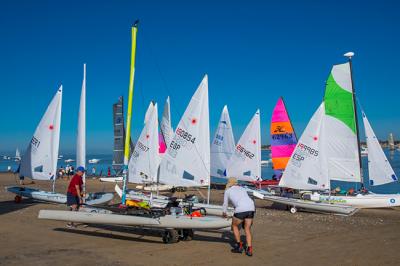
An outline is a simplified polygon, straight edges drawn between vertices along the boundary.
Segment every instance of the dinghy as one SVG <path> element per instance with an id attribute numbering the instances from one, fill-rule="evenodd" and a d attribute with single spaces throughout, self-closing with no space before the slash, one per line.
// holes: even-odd
<path id="1" fill-rule="evenodd" d="M 40 122 L 36 129 L 31 141 L 24 155 L 21 159 L 19 174 L 25 177 L 29 177 L 36 180 L 51 180 L 53 184 L 52 192 L 31 188 L 16 186 L 6 187 L 7 191 L 16 194 L 15 201 L 20 202 L 22 197 L 43 201 L 66 204 L 67 199 L 65 194 L 55 193 L 55 187 L 59 146 L 61 118 L 62 92 L 62 87 L 61 85 L 56 94 L 53 98 Z M 113 193 L 92 193 L 87 195 L 87 200 L 86 204 L 101 204 L 109 201 L 113 198 Z M 86 86 L 84 84 L 82 88 Z M 93 203 L 91 200 L 95 200 Z"/>

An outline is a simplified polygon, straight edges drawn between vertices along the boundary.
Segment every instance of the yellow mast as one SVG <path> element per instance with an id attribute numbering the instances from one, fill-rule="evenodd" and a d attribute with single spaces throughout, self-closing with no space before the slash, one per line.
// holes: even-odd
<path id="1" fill-rule="evenodd" d="M 130 149 L 130 144 L 131 124 L 132 108 L 132 104 L 134 89 L 135 62 L 136 54 L 136 41 L 139 21 L 137 20 L 134 24 L 131 30 L 132 37 L 131 58 L 130 77 L 129 84 L 128 105 L 126 121 L 126 133 L 125 138 L 124 157 L 123 180 L 123 187 L 122 204 L 124 205 L 126 201 L 126 193 L 127 175 L 129 159 Z"/>

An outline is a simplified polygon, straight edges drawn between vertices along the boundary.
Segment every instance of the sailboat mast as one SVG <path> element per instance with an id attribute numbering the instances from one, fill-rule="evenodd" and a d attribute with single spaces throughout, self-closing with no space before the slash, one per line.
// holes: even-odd
<path id="1" fill-rule="evenodd" d="M 354 55 L 354 53 L 350 52 L 348 53 L 346 53 L 345 56 L 348 57 L 349 64 L 350 70 L 351 82 L 352 86 L 353 102 L 355 118 L 356 126 L 357 145 L 358 147 L 357 148 L 359 160 L 360 174 L 361 182 L 363 185 L 363 172 L 362 168 L 361 151 L 360 139 L 359 132 L 358 118 L 357 111 L 356 100 L 356 96 L 353 78 L 352 63 L 352 58 Z"/>
<path id="2" fill-rule="evenodd" d="M 137 20 L 134 24 L 131 30 L 132 34 L 131 58 L 130 78 L 129 83 L 128 105 L 126 123 L 126 132 L 124 152 L 123 180 L 122 204 L 124 205 L 126 201 L 126 194 L 127 176 L 129 159 L 130 149 L 131 120 L 132 110 L 132 102 L 134 90 L 134 79 L 135 69 L 136 47 L 136 41 L 138 26 L 139 21 Z"/>

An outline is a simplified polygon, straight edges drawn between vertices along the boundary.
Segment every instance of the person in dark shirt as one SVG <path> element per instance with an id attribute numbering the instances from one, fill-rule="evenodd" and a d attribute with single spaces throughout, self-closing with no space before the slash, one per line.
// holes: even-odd
<path id="1" fill-rule="evenodd" d="M 82 190 L 83 181 L 82 177 L 85 171 L 84 167 L 80 166 L 76 169 L 76 173 L 71 180 L 68 187 L 67 194 L 67 204 L 70 208 L 71 211 L 77 211 L 79 210 L 79 206 L 83 203 L 83 195 L 84 197 Z M 75 228 L 76 227 L 72 222 L 67 224 L 67 227 L 71 228 Z"/>

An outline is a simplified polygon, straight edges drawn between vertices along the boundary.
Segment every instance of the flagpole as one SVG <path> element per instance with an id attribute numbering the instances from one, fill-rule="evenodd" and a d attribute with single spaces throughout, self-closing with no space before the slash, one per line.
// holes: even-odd
<path id="1" fill-rule="evenodd" d="M 136 41 L 138 26 L 139 21 L 137 20 L 134 24 L 131 30 L 132 35 L 131 58 L 130 77 L 129 84 L 128 105 L 126 123 L 126 133 L 125 140 L 124 155 L 123 178 L 123 184 L 122 199 L 121 204 L 125 206 L 126 200 L 126 196 L 127 176 L 129 159 L 130 149 L 131 122 L 132 108 L 132 104 L 134 89 L 134 79 L 135 69 L 136 47 Z"/>

